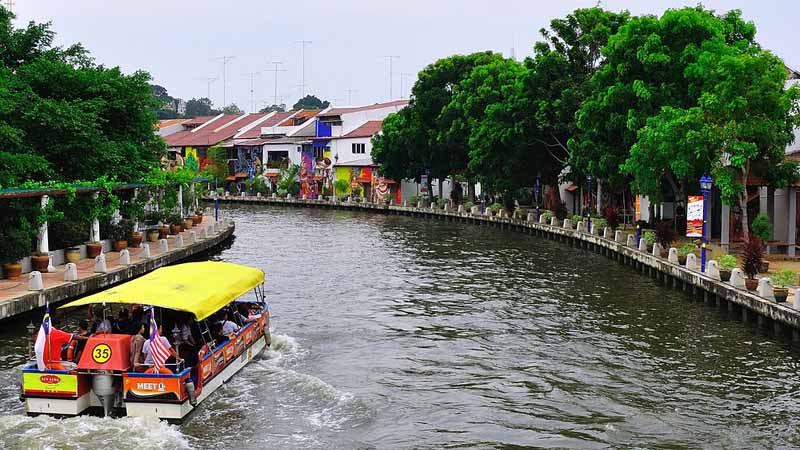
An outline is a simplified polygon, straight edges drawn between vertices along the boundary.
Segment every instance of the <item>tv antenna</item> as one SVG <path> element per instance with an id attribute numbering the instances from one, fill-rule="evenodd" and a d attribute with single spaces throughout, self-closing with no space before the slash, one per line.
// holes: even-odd
<path id="1" fill-rule="evenodd" d="M 400 95 L 401 93 L 401 99 L 406 97 L 404 95 L 405 91 L 404 86 L 404 80 L 409 77 L 413 77 L 415 75 L 412 73 L 401 72 L 400 76 L 401 78 L 400 82 L 401 84 L 401 90 Z"/>
<path id="2" fill-rule="evenodd" d="M 249 77 L 250 81 L 250 94 L 251 112 L 255 112 L 254 88 L 254 80 L 259 74 L 260 76 L 260 72 L 251 72 L 243 74 L 243 76 Z"/>
<path id="3" fill-rule="evenodd" d="M 399 56 L 389 55 L 383 57 L 388 58 L 389 64 L 389 100 L 391 101 L 393 98 L 393 60 L 395 59 L 399 59 Z"/>
<path id="4" fill-rule="evenodd" d="M 211 89 L 211 85 L 213 82 L 218 80 L 219 78 L 215 76 L 208 76 L 210 77 L 200 78 L 194 78 L 194 80 L 199 80 L 206 81 L 207 85 L 207 97 L 205 98 L 211 99 L 211 95 L 210 93 Z"/>
<path id="5" fill-rule="evenodd" d="M 345 92 L 347 93 L 347 97 L 348 101 L 347 105 L 350 106 L 352 106 L 353 105 L 352 100 L 352 94 L 358 92 L 358 90 L 351 89 L 347 89 Z"/>
<path id="6" fill-rule="evenodd" d="M 281 62 L 274 61 L 269 63 L 269 64 L 273 65 L 273 69 L 267 69 L 274 74 L 274 95 L 273 97 L 274 105 L 278 105 L 278 73 L 288 71 L 285 69 L 280 69 L 279 66 L 283 64 Z"/>
<path id="7" fill-rule="evenodd" d="M 235 56 L 223 56 L 215 59 L 222 61 L 223 65 L 223 102 L 222 109 L 229 105 L 227 105 L 227 99 L 226 95 L 227 85 L 227 67 L 229 62 L 235 58 Z"/>
<path id="8" fill-rule="evenodd" d="M 313 41 L 307 40 L 300 40 L 295 42 L 300 45 L 301 53 L 301 82 L 300 86 L 301 90 L 301 98 L 305 97 L 305 89 L 306 85 L 305 80 L 306 80 L 305 75 L 305 51 L 306 45 L 309 45 L 313 43 Z"/>

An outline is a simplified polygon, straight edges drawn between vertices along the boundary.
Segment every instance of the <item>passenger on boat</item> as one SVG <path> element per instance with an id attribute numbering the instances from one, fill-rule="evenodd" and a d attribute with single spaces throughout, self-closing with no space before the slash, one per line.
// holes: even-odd
<path id="1" fill-rule="evenodd" d="M 92 310 L 91 308 L 89 311 L 89 319 L 92 324 L 90 331 L 93 334 L 106 334 L 112 332 L 112 325 L 109 319 L 104 318 L 104 311 L 102 306 L 98 305 Z"/>
<path id="2" fill-rule="evenodd" d="M 222 311 L 219 322 L 222 328 L 222 333 L 226 335 L 234 335 L 241 328 L 237 324 L 233 322 L 228 319 L 228 311 Z"/>
<path id="3" fill-rule="evenodd" d="M 130 362 L 131 366 L 131 371 L 136 372 L 141 372 L 143 369 L 142 362 L 143 364 L 143 347 L 146 341 L 144 337 L 145 329 L 145 323 L 138 323 L 138 328 L 135 334 L 131 338 Z M 136 324 L 132 325 L 136 327 Z"/>
<path id="4" fill-rule="evenodd" d="M 224 344 L 229 341 L 229 337 L 223 331 L 223 326 L 219 323 L 214 323 L 212 331 L 212 335 L 215 341 L 216 346 L 220 346 Z"/>
<path id="5" fill-rule="evenodd" d="M 131 325 L 129 314 L 127 308 L 123 308 L 118 314 L 118 318 L 113 325 L 114 332 L 120 334 L 129 334 Z"/>
<path id="6" fill-rule="evenodd" d="M 150 349 L 150 341 L 146 340 L 143 345 L 143 349 L 142 350 L 145 356 L 144 366 L 151 367 L 144 372 L 146 373 L 155 373 L 155 369 L 153 366 L 153 358 Z M 184 360 L 178 356 L 167 338 L 163 334 L 163 327 L 160 323 L 158 326 L 159 334 L 159 338 L 166 348 L 168 348 L 173 358 L 179 363 Z M 165 367 L 159 367 L 159 373 L 166 374 L 171 374 L 174 372 Z"/>
<path id="7" fill-rule="evenodd" d="M 236 316 L 242 325 L 258 320 L 258 316 L 251 313 L 251 310 L 248 304 L 243 303 L 239 303 L 237 306 Z"/>
<path id="8" fill-rule="evenodd" d="M 186 345 L 190 347 L 194 347 L 196 346 L 194 338 L 192 334 L 191 328 L 191 324 L 192 320 L 190 314 L 185 314 L 178 318 L 178 322 L 176 324 L 178 331 L 175 341 L 176 346 Z"/>
<path id="9" fill-rule="evenodd" d="M 132 326 L 128 333 L 131 334 L 135 334 L 138 330 L 136 327 L 137 324 L 142 323 L 146 323 L 146 319 L 144 315 L 144 311 L 141 304 L 134 304 L 131 306 L 130 317 L 130 322 Z"/>
<path id="10" fill-rule="evenodd" d="M 85 347 L 86 343 L 90 336 L 89 331 L 89 325 L 87 320 L 81 320 L 78 325 L 78 333 L 75 337 L 76 345 L 74 353 L 74 358 L 71 360 L 78 361 Z"/>

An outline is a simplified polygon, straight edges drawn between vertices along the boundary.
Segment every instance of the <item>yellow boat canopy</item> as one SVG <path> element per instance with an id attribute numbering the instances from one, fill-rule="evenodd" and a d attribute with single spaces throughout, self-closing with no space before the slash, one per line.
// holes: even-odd
<path id="1" fill-rule="evenodd" d="M 68 308 L 93 304 L 113 303 L 122 304 L 142 304 L 192 313 L 198 321 L 210 316 L 248 291 L 264 282 L 265 276 L 262 270 L 230 263 L 209 261 L 182 264 L 160 268 L 144 276 L 103 291 L 66 304 L 59 308 Z"/>

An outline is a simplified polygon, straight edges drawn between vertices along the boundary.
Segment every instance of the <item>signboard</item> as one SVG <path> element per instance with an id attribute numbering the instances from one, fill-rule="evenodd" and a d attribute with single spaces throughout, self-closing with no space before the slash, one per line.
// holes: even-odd
<path id="1" fill-rule="evenodd" d="M 688 196 L 687 215 L 687 226 L 686 237 L 694 237 L 698 238 L 703 237 L 703 209 L 704 209 L 702 196 Z"/>
<path id="2" fill-rule="evenodd" d="M 421 175 L 420 185 L 420 192 L 423 193 L 427 193 L 428 189 L 428 175 Z"/>
<path id="3" fill-rule="evenodd" d="M 23 372 L 23 385 L 25 393 L 29 395 L 43 394 L 46 395 L 56 395 L 77 396 L 78 392 L 78 376 L 71 374 L 52 374 L 29 372 Z"/>
<path id="4" fill-rule="evenodd" d="M 639 221 L 641 220 L 641 196 L 637 195 L 636 194 L 635 201 L 635 213 L 634 220 L 638 222 Z"/>

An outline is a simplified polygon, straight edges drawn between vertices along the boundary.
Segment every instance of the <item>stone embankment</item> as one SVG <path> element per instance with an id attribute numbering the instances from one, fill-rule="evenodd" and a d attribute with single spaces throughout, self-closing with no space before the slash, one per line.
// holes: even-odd
<path id="1" fill-rule="evenodd" d="M 761 278 L 758 291 L 747 291 L 740 269 L 735 269 L 730 282 L 721 282 L 716 261 L 710 261 L 705 272 L 700 272 L 700 262 L 690 256 L 685 265 L 678 264 L 676 249 L 670 249 L 668 258 L 661 258 L 659 249 L 647 248 L 643 241 L 636 242 L 635 236 L 619 231 L 613 232 L 609 229 L 587 231 L 585 222 L 573 226 L 568 219 L 560 223 L 553 218 L 547 224 L 543 215 L 538 222 L 532 212 L 524 217 L 499 217 L 495 215 L 478 214 L 475 207 L 472 211 L 466 211 L 460 206 L 458 210 L 324 200 L 312 200 L 255 196 L 219 196 L 219 202 L 250 203 L 295 207 L 306 207 L 360 211 L 409 216 L 439 220 L 484 225 L 531 234 L 559 241 L 583 249 L 601 254 L 636 269 L 644 275 L 649 276 L 666 286 L 681 290 L 710 305 L 725 309 L 730 314 L 746 322 L 754 322 L 763 327 L 771 326 L 776 336 L 790 337 L 794 342 L 800 342 L 800 301 L 793 302 L 797 309 L 788 303 L 775 303 L 769 278 Z M 203 199 L 212 202 L 213 197 Z"/>
<path id="2" fill-rule="evenodd" d="M 235 228 L 235 223 L 228 221 L 215 222 L 213 217 L 205 216 L 203 222 L 176 235 L 154 242 L 143 242 L 140 248 L 131 248 L 118 252 L 106 252 L 93 259 L 83 259 L 77 263 L 70 263 L 53 267 L 46 273 L 32 272 L 25 274 L 18 280 L 0 280 L 0 321 L 44 306 L 47 302 L 53 304 L 85 295 L 137 277 L 163 266 L 170 265 L 207 251 L 219 245 L 231 237 Z M 108 249 L 109 243 L 105 242 L 103 247 Z"/>

